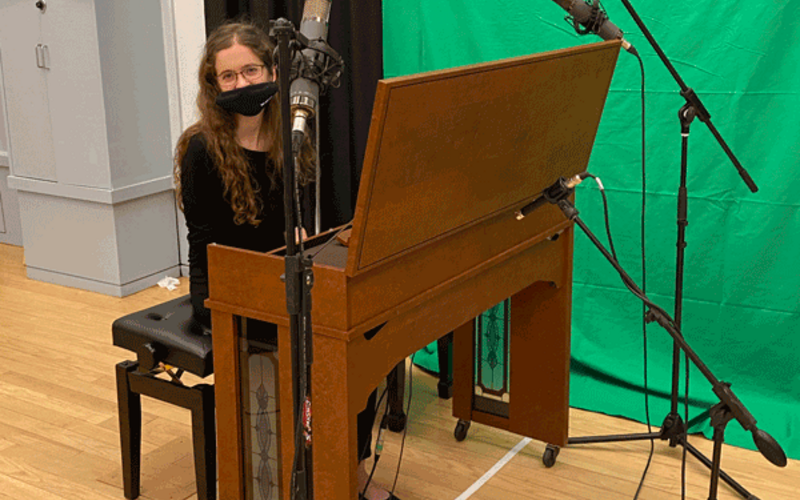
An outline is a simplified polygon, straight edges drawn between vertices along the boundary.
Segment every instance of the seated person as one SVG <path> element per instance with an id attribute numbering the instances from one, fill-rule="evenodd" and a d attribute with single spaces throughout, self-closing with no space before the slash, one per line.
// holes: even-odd
<path id="1" fill-rule="evenodd" d="M 276 90 L 276 69 L 272 56 L 274 47 L 262 29 L 248 23 L 229 23 L 218 28 L 208 37 L 199 70 L 200 89 L 197 99 L 200 119 L 183 133 L 176 148 L 174 175 L 178 203 L 184 213 L 188 230 L 191 302 L 195 319 L 210 328 L 210 314 L 203 304 L 208 295 L 207 244 L 214 243 L 257 251 L 268 251 L 285 245 L 285 226 L 283 202 L 281 121 L 279 99 L 273 97 Z M 358 415 L 359 482 L 361 492 L 367 481 L 365 458 L 370 456 L 371 431 L 375 416 L 375 395 L 374 391 L 364 411 Z M 300 152 L 299 182 L 306 185 L 314 176 L 314 153 L 307 140 Z M 381 500 L 395 498 L 385 490 L 371 484 L 364 497 L 369 500 Z"/>

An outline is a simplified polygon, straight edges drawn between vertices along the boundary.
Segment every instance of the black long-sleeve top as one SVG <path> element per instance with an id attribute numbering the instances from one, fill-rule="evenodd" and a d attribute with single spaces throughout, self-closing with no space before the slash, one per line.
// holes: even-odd
<path id="1" fill-rule="evenodd" d="M 190 278 L 190 293 L 195 319 L 210 327 L 210 313 L 202 304 L 208 296 L 208 273 L 207 244 L 214 243 L 257 251 L 268 251 L 285 245 L 284 235 L 285 229 L 283 202 L 283 185 L 278 177 L 274 183 L 267 174 L 267 169 L 272 167 L 265 152 L 245 150 L 251 166 L 251 181 L 260 191 L 256 194 L 262 199 L 263 210 L 259 217 L 261 223 L 256 227 L 247 223 L 239 225 L 234 222 L 234 211 L 223 195 L 223 183 L 213 160 L 206 149 L 205 142 L 200 135 L 195 135 L 190 141 L 181 165 L 182 202 L 188 231 Z"/>

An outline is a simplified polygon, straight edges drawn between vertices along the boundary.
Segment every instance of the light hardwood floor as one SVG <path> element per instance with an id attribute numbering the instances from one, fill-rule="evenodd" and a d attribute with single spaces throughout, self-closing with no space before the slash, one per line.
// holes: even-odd
<path id="1" fill-rule="evenodd" d="M 26 500 L 49 499 L 122 499 L 114 365 L 133 354 L 111 345 L 110 324 L 118 317 L 189 292 L 185 278 L 175 292 L 155 287 L 122 299 L 29 280 L 25 276 L 22 248 L 0 244 L 0 499 Z M 412 406 L 396 493 L 403 499 L 456 499 L 521 441 L 522 437 L 474 423 L 465 442 L 456 442 L 453 437 L 455 421 L 450 413 L 450 402 L 436 398 L 434 377 L 414 368 Z M 554 467 L 545 469 L 541 459 L 545 444 L 533 440 L 469 498 L 474 499 L 628 499 L 634 496 L 651 445 L 646 442 L 599 444 L 563 448 Z M 195 499 L 188 411 L 144 397 L 143 462 L 143 500 Z M 796 460 L 783 469 L 772 466 L 760 454 L 726 445 L 723 454 L 723 468 L 761 500 L 800 500 L 800 476 Z M 681 451 L 656 441 L 654 460 L 639 499 L 680 499 Z M 572 409 L 570 435 L 642 432 L 645 426 L 622 419 Z M 402 436 L 389 433 L 375 480 L 390 486 L 394 480 Z M 687 463 L 687 499 L 708 499 L 709 473 L 690 456 Z M 721 484 L 718 499 L 740 498 L 728 485 Z M 692 437 L 693 444 L 710 456 L 710 441 Z M 187 375 L 188 383 L 198 380 Z"/>

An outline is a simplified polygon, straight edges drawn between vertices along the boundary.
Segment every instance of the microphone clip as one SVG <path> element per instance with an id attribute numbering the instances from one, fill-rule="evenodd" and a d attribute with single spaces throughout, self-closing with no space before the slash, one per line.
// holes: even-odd
<path id="1" fill-rule="evenodd" d="M 290 82 L 300 78 L 315 82 L 319 87 L 320 93 L 324 94 L 328 88 L 338 88 L 340 84 L 340 79 L 344 69 L 344 60 L 323 38 L 311 39 L 307 37 L 288 20 L 282 18 L 269 21 L 269 37 L 274 41 L 279 31 L 289 31 L 289 35 L 291 54 L 291 61 Z M 308 55 L 308 51 L 312 51 L 313 55 Z M 277 57 L 277 46 L 275 53 Z"/>
<path id="2" fill-rule="evenodd" d="M 290 80 L 301 78 L 313 81 L 319 85 L 321 94 L 325 93 L 328 88 L 338 88 L 340 84 L 340 79 L 344 69 L 344 60 L 325 40 L 321 39 L 308 40 L 298 31 L 298 38 L 302 37 L 307 42 L 304 46 L 300 43 L 296 44 L 305 48 L 301 49 L 297 46 L 293 62 Z M 313 55 L 308 56 L 306 50 L 314 51 Z"/>
<path id="3" fill-rule="evenodd" d="M 564 19 L 573 26 L 577 34 L 581 35 L 585 35 L 598 32 L 601 27 L 609 18 L 605 11 L 600 8 L 599 0 L 595 0 L 592 2 L 587 1 L 585 2 L 591 9 L 590 13 L 584 28 L 581 28 L 581 24 L 572 16 L 567 15 Z"/>

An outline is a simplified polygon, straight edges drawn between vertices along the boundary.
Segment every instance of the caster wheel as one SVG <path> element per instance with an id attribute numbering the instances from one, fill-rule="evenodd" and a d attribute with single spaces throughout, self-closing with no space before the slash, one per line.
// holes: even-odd
<path id="1" fill-rule="evenodd" d="M 455 428 L 454 433 L 455 439 L 460 442 L 466 438 L 471 422 L 469 421 L 459 420 Z"/>
<path id="2" fill-rule="evenodd" d="M 548 444 L 545 450 L 542 458 L 544 465 L 548 468 L 552 467 L 555 463 L 560 450 L 559 446 L 555 446 Z"/>

